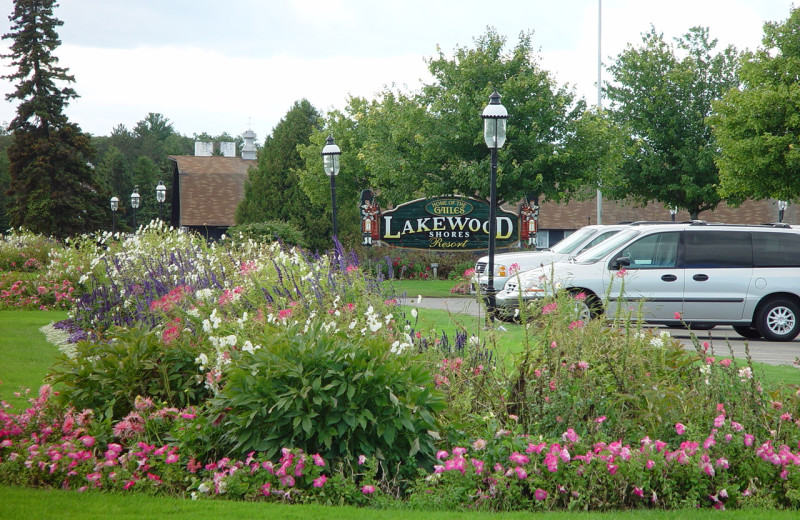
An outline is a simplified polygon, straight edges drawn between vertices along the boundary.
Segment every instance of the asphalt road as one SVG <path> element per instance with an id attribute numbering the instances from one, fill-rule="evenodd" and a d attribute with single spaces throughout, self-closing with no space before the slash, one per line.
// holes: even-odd
<path id="1" fill-rule="evenodd" d="M 718 326 L 708 331 L 695 331 L 694 333 L 700 342 L 708 342 L 717 357 L 728 357 L 731 350 L 736 358 L 744 358 L 746 354 L 746 342 L 753 360 L 774 365 L 792 365 L 800 356 L 800 337 L 790 342 L 773 342 L 761 340 L 746 340 L 740 336 L 729 326 Z M 455 297 L 453 298 L 424 298 L 420 301 L 415 298 L 408 298 L 401 300 L 401 304 L 417 307 L 444 310 L 455 313 L 472 315 L 478 317 L 484 315 L 484 310 L 474 298 Z M 681 328 L 660 328 L 660 330 L 668 330 L 670 335 L 683 341 L 687 348 L 692 348 L 691 336 L 692 332 Z M 800 374 L 797 381 L 800 382 Z"/>

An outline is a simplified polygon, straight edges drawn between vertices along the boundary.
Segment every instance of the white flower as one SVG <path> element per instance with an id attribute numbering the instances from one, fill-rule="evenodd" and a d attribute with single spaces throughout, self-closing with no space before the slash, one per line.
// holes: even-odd
<path id="1" fill-rule="evenodd" d="M 742 382 L 744 382 L 753 378 L 753 374 L 751 368 L 749 367 L 744 367 L 746 368 L 739 369 L 738 373 L 740 378 Z"/>
<path id="2" fill-rule="evenodd" d="M 208 363 L 208 359 L 206 354 L 205 353 L 201 353 L 195 360 L 195 362 L 199 364 L 201 369 L 205 369 L 205 368 Z"/>
<path id="3" fill-rule="evenodd" d="M 411 313 L 411 314 L 413 318 L 417 318 L 418 314 L 416 308 L 412 308 Z"/>
<path id="4" fill-rule="evenodd" d="M 418 295 L 417 300 L 417 304 L 421 303 L 422 299 L 423 299 L 422 295 Z"/>
<path id="5" fill-rule="evenodd" d="M 207 493 L 210 489 L 210 488 L 207 484 L 203 482 L 198 487 L 198 491 L 200 491 L 202 493 Z"/>

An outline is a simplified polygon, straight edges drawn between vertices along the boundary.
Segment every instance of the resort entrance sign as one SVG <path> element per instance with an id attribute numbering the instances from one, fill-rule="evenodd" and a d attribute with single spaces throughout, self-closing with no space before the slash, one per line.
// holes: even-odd
<path id="1" fill-rule="evenodd" d="M 386 245 L 405 248 L 455 251 L 485 250 L 488 246 L 489 214 L 489 203 L 483 200 L 459 196 L 447 196 L 443 197 L 419 199 L 401 204 L 391 210 L 362 212 L 362 216 L 367 218 L 371 221 L 368 226 L 362 226 L 364 233 L 369 226 L 370 240 L 375 239 Z M 507 247 L 518 243 L 520 239 L 519 218 L 517 214 L 498 208 L 496 220 L 497 224 L 496 243 L 497 247 Z M 368 207 L 377 208 L 374 199 Z"/>

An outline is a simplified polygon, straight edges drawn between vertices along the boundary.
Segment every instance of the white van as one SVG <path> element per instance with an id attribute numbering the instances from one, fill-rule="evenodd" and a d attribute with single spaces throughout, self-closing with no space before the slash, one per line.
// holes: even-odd
<path id="1" fill-rule="evenodd" d="M 532 270 L 510 279 L 496 298 L 497 309 L 506 314 L 513 313 L 519 301 L 542 297 L 552 293 L 554 287 L 574 293 L 585 293 L 585 317 L 604 313 L 613 316 L 620 305 L 640 307 L 643 319 L 649 323 L 677 326 L 681 324 L 730 325 L 741 335 L 748 338 L 762 337 L 774 341 L 792 341 L 800 332 L 800 231 L 785 224 L 756 225 L 723 225 L 695 221 L 672 224 L 634 224 L 570 261 Z"/>
<path id="2" fill-rule="evenodd" d="M 557 243 L 550 249 L 504 253 L 495 255 L 494 274 L 493 284 L 497 292 L 503 288 L 507 280 L 518 273 L 557 262 L 567 260 L 611 237 L 626 226 L 622 225 L 589 225 L 578 230 Z M 488 285 L 488 255 L 479 259 L 475 265 L 471 288 L 474 295 L 480 289 L 481 293 L 485 292 Z"/>

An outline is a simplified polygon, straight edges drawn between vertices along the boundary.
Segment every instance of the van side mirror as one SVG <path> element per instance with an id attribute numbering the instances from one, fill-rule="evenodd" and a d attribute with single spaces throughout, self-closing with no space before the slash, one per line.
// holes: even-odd
<path id="1" fill-rule="evenodd" d="M 630 257 L 623 256 L 616 259 L 612 262 L 612 269 L 617 270 L 629 267 L 631 263 Z"/>

